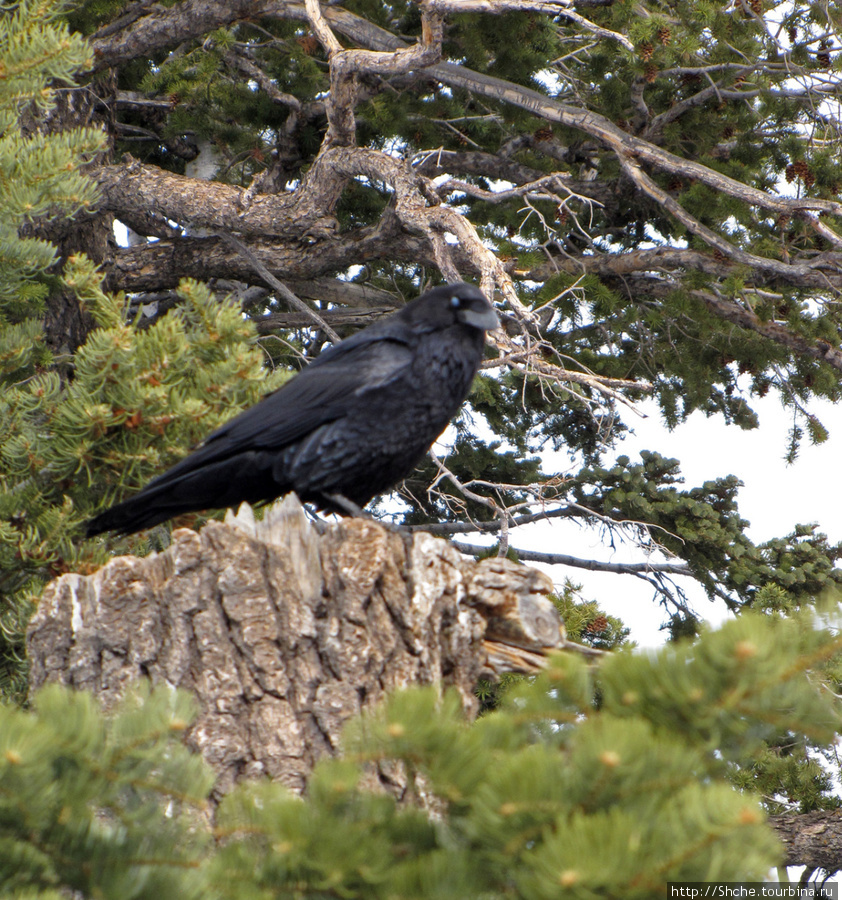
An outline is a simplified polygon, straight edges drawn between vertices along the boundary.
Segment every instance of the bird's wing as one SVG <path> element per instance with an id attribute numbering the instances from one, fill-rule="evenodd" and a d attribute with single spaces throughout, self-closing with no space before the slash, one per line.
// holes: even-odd
<path id="1" fill-rule="evenodd" d="M 247 450 L 280 449 L 302 438 L 321 426 L 344 416 L 350 404 L 369 391 L 399 378 L 412 363 L 413 353 L 409 340 L 395 335 L 372 335 L 366 341 L 356 340 L 356 335 L 320 356 L 286 384 L 210 434 L 194 452 L 150 483 L 149 487 L 175 480 L 185 472 Z"/>
<path id="2" fill-rule="evenodd" d="M 221 437 L 263 448 L 284 446 L 308 434 L 316 428 L 345 414 L 350 403 L 370 390 L 384 385 L 400 377 L 411 364 L 413 356 L 410 346 L 406 343 L 389 339 L 362 342 L 347 348 L 344 343 L 317 358 L 318 365 L 311 364 L 280 389 L 218 430 L 207 439 L 206 443 Z"/>

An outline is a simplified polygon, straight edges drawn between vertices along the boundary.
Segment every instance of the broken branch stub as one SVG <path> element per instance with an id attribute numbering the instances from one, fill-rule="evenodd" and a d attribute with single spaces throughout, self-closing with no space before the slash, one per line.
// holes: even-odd
<path id="1" fill-rule="evenodd" d="M 387 691 L 416 684 L 439 684 L 457 689 L 468 714 L 476 713 L 476 680 L 508 671 L 536 671 L 547 651 L 563 644 L 558 614 L 547 596 L 553 585 L 545 574 L 501 559 L 466 562 L 450 544 L 422 533 L 401 537 L 368 520 L 349 518 L 318 534 L 292 494 L 257 523 L 247 507 L 224 523 L 210 522 L 200 532 L 178 529 L 169 548 L 158 556 L 116 558 L 90 576 L 67 574 L 47 586 L 27 633 L 32 691 L 51 680 L 94 692 L 109 707 L 129 684 L 142 677 L 191 691 L 199 700 L 200 715 L 185 737 L 219 773 L 218 790 L 226 793 L 238 778 L 267 775 L 300 792 L 317 758 L 338 752 L 341 729 L 349 718 L 379 701 Z"/>

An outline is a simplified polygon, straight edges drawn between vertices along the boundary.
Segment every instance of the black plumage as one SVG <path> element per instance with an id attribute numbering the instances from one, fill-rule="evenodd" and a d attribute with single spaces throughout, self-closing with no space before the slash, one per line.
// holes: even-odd
<path id="1" fill-rule="evenodd" d="M 386 319 L 373 324 L 325 352 L 281 388 L 212 433 L 190 455 L 147 485 L 140 493 L 93 518 L 86 527 L 89 537 L 106 531 L 132 533 L 157 524 L 182 513 L 270 501 L 294 489 L 303 502 L 313 502 L 326 510 L 337 508 L 330 496 L 338 495 L 361 507 L 408 475 L 462 405 L 483 357 L 484 331 L 498 326 L 497 316 L 480 290 L 464 283 L 434 288 Z"/>

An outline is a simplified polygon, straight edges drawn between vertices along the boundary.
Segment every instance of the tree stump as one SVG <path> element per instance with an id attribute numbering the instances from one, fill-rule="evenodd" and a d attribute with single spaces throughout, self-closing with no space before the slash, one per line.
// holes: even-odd
<path id="1" fill-rule="evenodd" d="M 95 692 L 107 707 L 134 681 L 145 677 L 193 692 L 201 711 L 185 739 L 217 770 L 219 792 L 224 793 L 241 777 L 269 776 L 300 792 L 317 758 L 337 752 L 343 723 L 394 689 L 421 683 L 455 687 L 468 714 L 476 713 L 475 685 L 480 677 L 493 677 L 504 671 L 535 672 L 547 650 L 560 646 L 564 637 L 556 609 L 547 596 L 553 585 L 545 574 L 501 559 L 466 561 L 446 542 L 421 533 L 403 537 L 365 519 L 346 519 L 318 533 L 292 494 L 257 523 L 247 507 L 224 523 L 210 522 L 199 532 L 175 530 L 171 547 L 157 556 L 116 558 L 91 576 L 66 574 L 47 586 L 26 635 L 33 691 L 50 680 Z"/>

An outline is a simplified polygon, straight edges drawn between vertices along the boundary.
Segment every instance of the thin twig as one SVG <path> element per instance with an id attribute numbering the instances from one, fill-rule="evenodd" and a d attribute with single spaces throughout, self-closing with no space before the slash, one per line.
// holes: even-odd
<path id="1" fill-rule="evenodd" d="M 219 231 L 218 235 L 235 250 L 247 260 L 264 281 L 292 306 L 305 314 L 322 329 L 332 342 L 339 343 L 342 339 L 319 314 L 300 299 L 271 273 L 268 269 L 252 252 L 246 245 L 233 235 L 227 232 Z"/>

